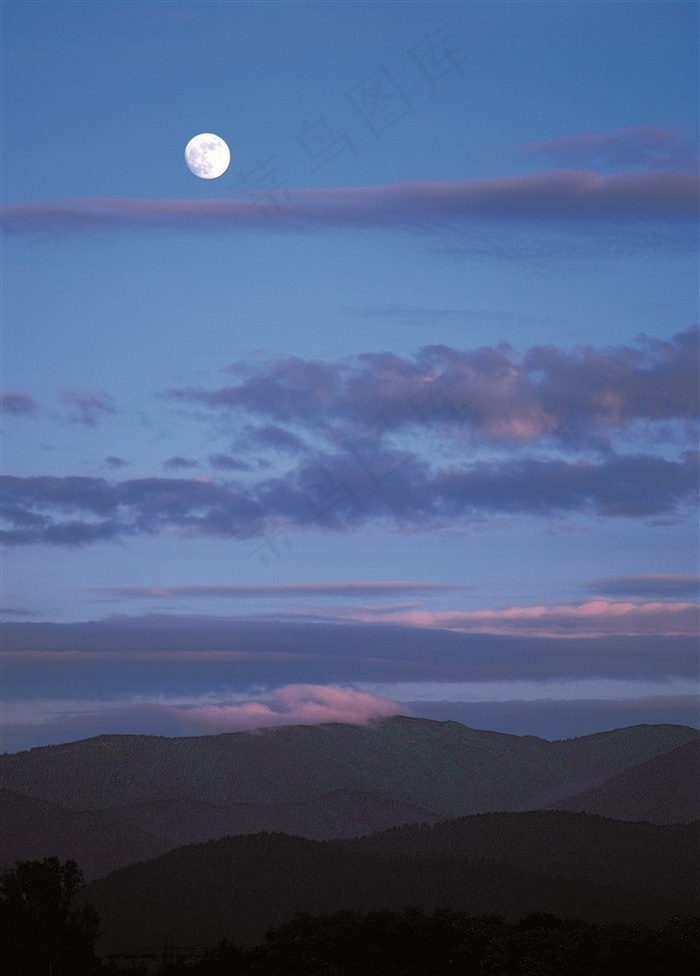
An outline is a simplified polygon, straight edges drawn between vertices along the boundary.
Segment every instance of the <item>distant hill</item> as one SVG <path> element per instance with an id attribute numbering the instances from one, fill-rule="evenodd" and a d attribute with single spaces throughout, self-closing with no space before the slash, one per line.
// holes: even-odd
<path id="1" fill-rule="evenodd" d="M 647 821 L 655 823 L 685 823 L 700 819 L 700 741 L 694 740 L 682 745 L 668 753 L 626 770 L 605 781 L 602 785 L 588 789 L 552 805 L 551 809 L 590 813 L 624 820 Z"/>
<path id="2" fill-rule="evenodd" d="M 479 815 L 429 827 L 405 827 L 356 841 L 317 842 L 278 834 L 240 836 L 177 849 L 149 862 L 129 866 L 86 886 L 80 898 L 93 904 L 102 918 L 101 954 L 134 951 L 146 946 L 162 945 L 167 936 L 175 943 L 210 946 L 227 937 L 238 944 L 258 943 L 266 930 L 291 918 L 295 912 L 326 913 L 349 908 L 398 910 L 409 904 L 431 909 L 449 907 L 476 915 L 497 914 L 513 919 L 534 910 L 596 922 L 636 922 L 660 925 L 671 917 L 698 911 L 698 825 L 661 826 L 619 822 L 581 814 L 539 812 Z"/>
<path id="3" fill-rule="evenodd" d="M 698 815 L 698 767 L 693 758 L 700 736 L 696 729 L 670 725 L 644 725 L 558 742 L 470 729 L 457 723 L 397 717 L 358 726 L 337 724 L 289 727 L 203 737 L 107 736 L 0 756 L 0 782 L 7 793 L 2 808 L 0 864 L 49 854 L 75 858 L 90 878 L 184 844 L 265 830 L 318 839 L 357 837 L 403 823 L 432 823 L 458 816 L 497 811 L 522 811 L 571 804 L 573 809 L 613 814 L 620 819 L 683 823 Z"/>

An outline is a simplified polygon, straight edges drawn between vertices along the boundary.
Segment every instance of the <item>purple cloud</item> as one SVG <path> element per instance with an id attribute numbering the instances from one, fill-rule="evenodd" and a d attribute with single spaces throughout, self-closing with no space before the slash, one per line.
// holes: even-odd
<path id="1" fill-rule="evenodd" d="M 249 425 L 244 428 L 240 441 L 244 443 L 250 443 L 264 447 L 268 447 L 279 452 L 297 454 L 306 451 L 306 445 L 297 435 L 281 427 L 270 425 L 259 427 Z"/>
<path id="2" fill-rule="evenodd" d="M 111 395 L 103 391 L 92 391 L 66 390 L 60 396 L 61 401 L 69 410 L 66 419 L 72 423 L 80 423 L 94 428 L 106 415 L 115 414 L 116 410 Z"/>
<path id="3" fill-rule="evenodd" d="M 247 472 L 252 470 L 251 465 L 232 456 L 219 453 L 209 456 L 209 463 L 211 467 L 218 470 Z"/>
<path id="4" fill-rule="evenodd" d="M 128 462 L 122 458 L 115 456 L 107 456 L 104 461 L 104 465 L 109 468 L 115 470 L 128 466 Z"/>
<path id="5" fill-rule="evenodd" d="M 680 462 L 646 455 L 618 456 L 611 453 L 596 461 L 521 458 L 433 470 L 408 452 L 388 452 L 365 459 L 348 453 L 322 456 L 287 473 L 286 477 L 263 480 L 249 487 L 203 479 L 146 478 L 111 483 L 97 477 L 7 477 L 2 478 L 6 543 L 74 545 L 143 533 L 177 532 L 188 535 L 248 538 L 290 527 L 324 527 L 342 530 L 377 521 L 408 527 L 427 528 L 491 512 L 543 516 L 575 512 L 634 518 L 675 512 L 692 503 L 697 494 L 698 456 L 688 451 Z"/>
<path id="6" fill-rule="evenodd" d="M 25 417 L 33 415 L 36 411 L 37 405 L 34 399 L 28 393 L 14 392 L 8 392 L 0 395 L 0 409 L 2 413 L 14 416 L 20 416 Z"/>
<path id="7" fill-rule="evenodd" d="M 684 169 L 696 170 L 698 161 L 697 138 L 687 129 L 658 126 L 627 127 L 610 132 L 591 132 L 557 138 L 537 143 L 528 147 L 531 152 L 545 156 L 556 163 L 565 166 L 585 166 L 609 168 Z"/>
<path id="8" fill-rule="evenodd" d="M 455 309 L 393 304 L 382 305 L 348 308 L 349 312 L 360 317 L 374 319 L 380 318 L 392 320 L 408 326 L 433 326 L 437 323 L 464 326 L 473 322 L 506 323 L 520 325 L 544 322 L 543 317 L 512 312 L 481 309 Z"/>
<path id="9" fill-rule="evenodd" d="M 198 461 L 177 455 L 166 460 L 163 464 L 163 468 L 167 470 L 178 470 L 195 468 L 199 466 Z"/>
<path id="10" fill-rule="evenodd" d="M 697 635 L 654 632 L 633 634 L 577 632 L 574 627 L 541 636 L 526 620 L 522 632 L 504 634 L 449 629 L 449 621 L 407 624 L 345 620 L 339 622 L 236 618 L 160 614 L 140 617 L 119 616 L 81 623 L 3 622 L 4 699 L 76 698 L 101 700 L 137 696 L 142 700 L 158 699 L 165 693 L 191 697 L 216 694 L 220 700 L 230 691 L 244 692 L 287 684 L 365 684 L 374 690 L 383 683 L 438 684 L 565 681 L 572 682 L 602 678 L 608 681 L 665 683 L 670 693 L 686 693 L 697 676 Z M 546 608 L 555 617 L 557 606 Z"/>
<path id="11" fill-rule="evenodd" d="M 351 359 L 324 362 L 288 356 L 230 369 L 238 381 L 214 390 L 191 387 L 172 388 L 167 394 L 172 400 L 206 406 L 215 411 L 242 410 L 279 422 L 302 424 L 314 435 L 324 431 L 332 444 L 344 439 L 374 440 L 401 429 L 462 430 L 475 442 L 496 443 L 556 442 L 572 446 L 608 445 L 609 434 L 638 426 L 640 434 L 655 423 L 695 423 L 699 410 L 698 362 L 700 357 L 700 331 L 694 327 L 665 340 L 641 337 L 637 345 L 606 348 L 582 347 L 567 352 L 551 346 L 533 347 L 520 357 L 507 345 L 462 351 L 445 345 L 425 346 L 411 360 L 389 353 L 363 353 Z M 268 443 L 296 445 L 299 437 L 275 426 L 260 427 Z"/>
<path id="12" fill-rule="evenodd" d="M 408 593 L 424 593 L 464 591 L 472 588 L 466 585 L 446 584 L 424 581 L 379 581 L 364 580 L 336 583 L 311 583 L 268 585 L 220 585 L 125 587 L 95 591 L 114 597 L 151 598 L 193 597 L 198 598 L 204 596 L 234 598 L 293 596 L 325 597 L 330 596 L 356 598 L 354 597 L 397 595 Z"/>
<path id="13" fill-rule="evenodd" d="M 16 232 L 144 228 L 301 230 L 310 227 L 353 227 L 370 229 L 391 228 L 416 231 L 449 226 L 475 218 L 578 219 L 585 217 L 695 217 L 698 209 L 698 182 L 694 174 L 675 172 L 651 172 L 606 176 L 593 171 L 555 170 L 538 174 L 457 181 L 419 181 L 370 187 L 291 189 L 271 207 L 246 199 L 82 199 L 54 204 L 24 204 L 5 208 L 2 217 L 6 229 Z"/>
<path id="14" fill-rule="evenodd" d="M 610 577 L 594 580 L 588 585 L 588 589 L 594 593 L 615 596 L 627 596 L 666 599 L 676 599 L 683 596 L 697 598 L 700 594 L 700 576 L 689 574 L 643 574 L 641 575 Z"/>

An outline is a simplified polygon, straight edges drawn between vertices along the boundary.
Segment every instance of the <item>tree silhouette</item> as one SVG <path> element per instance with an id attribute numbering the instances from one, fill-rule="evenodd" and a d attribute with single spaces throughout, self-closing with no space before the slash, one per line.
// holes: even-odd
<path id="1" fill-rule="evenodd" d="M 90 905 L 72 909 L 73 898 L 84 883 L 84 876 L 73 859 L 62 863 L 54 856 L 42 860 L 22 861 L 0 875 L 0 960 L 6 976 L 83 976 L 92 972 L 96 965 L 94 946 L 100 921 Z"/>

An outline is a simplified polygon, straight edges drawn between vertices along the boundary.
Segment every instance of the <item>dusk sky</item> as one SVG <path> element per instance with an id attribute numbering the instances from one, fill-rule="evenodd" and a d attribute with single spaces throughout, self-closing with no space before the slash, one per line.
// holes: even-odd
<path id="1" fill-rule="evenodd" d="M 201 734 L 299 722 L 357 721 L 396 713 L 453 720 L 478 728 L 559 738 L 644 722 L 697 723 L 698 541 L 697 4 L 681 2 L 217 2 L 108 2 L 3 2 L 2 124 L 3 744 L 6 752 L 105 733 Z M 219 179 L 199 179 L 185 166 L 184 147 L 197 133 L 217 133 L 231 147 L 231 166 Z"/>

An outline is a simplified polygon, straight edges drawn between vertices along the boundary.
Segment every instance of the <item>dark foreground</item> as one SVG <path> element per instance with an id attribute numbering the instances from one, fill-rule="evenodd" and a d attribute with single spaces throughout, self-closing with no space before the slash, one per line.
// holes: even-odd
<path id="1" fill-rule="evenodd" d="M 293 921 L 267 934 L 265 944 L 245 952 L 227 943 L 200 958 L 191 950 L 163 947 L 160 963 L 149 959 L 150 966 L 140 966 L 136 958 L 118 960 L 131 973 L 155 973 L 166 976 L 372 976 L 560 976 L 696 976 L 700 959 L 700 917 L 675 919 L 659 929 L 627 925 L 600 925 L 564 920 L 542 913 L 533 913 L 519 921 L 510 923 L 496 916 L 471 917 L 446 910 L 427 915 L 414 907 L 400 912 L 342 912 L 327 916 L 298 915 Z M 95 972 L 123 971 L 113 959 L 109 966 Z"/>

